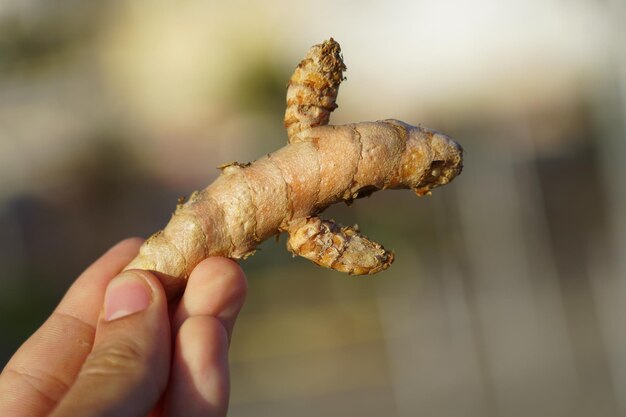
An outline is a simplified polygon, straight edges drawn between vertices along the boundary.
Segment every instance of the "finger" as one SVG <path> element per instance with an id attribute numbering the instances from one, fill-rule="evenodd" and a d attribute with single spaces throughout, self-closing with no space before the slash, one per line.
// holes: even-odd
<path id="1" fill-rule="evenodd" d="M 187 286 L 174 317 L 173 329 L 176 333 L 175 349 L 170 382 L 170 389 L 165 396 L 165 416 L 192 415 L 225 415 L 228 404 L 229 381 L 227 355 L 229 341 L 236 317 L 244 302 L 247 289 L 245 275 L 236 263 L 226 258 L 214 257 L 204 261 L 195 268 L 190 277 Z"/>
<path id="2" fill-rule="evenodd" d="M 225 416 L 227 411 L 230 385 L 228 367 L 228 336 L 221 322 L 213 316 L 194 316 L 187 319 L 181 327 L 176 338 L 174 357 L 168 392 L 165 399 L 164 416 L 169 417 L 181 416 L 198 417 L 203 416 L 208 417 Z"/>
<path id="3" fill-rule="evenodd" d="M 141 243 L 141 239 L 128 239 L 115 246 L 87 269 L 72 285 L 59 305 L 46 321 L 20 348 L 7 364 L 0 376 L 0 415 L 23 416 L 45 416 L 57 403 L 65 393 L 76 377 L 84 360 L 91 350 L 97 321 L 107 283 L 135 256 Z"/>
<path id="4" fill-rule="evenodd" d="M 85 361 L 76 381 L 52 414 L 56 417 L 86 415 L 131 417 L 144 416 L 154 407 L 164 390 L 168 379 L 170 363 L 170 326 L 167 310 L 167 300 L 162 286 L 154 275 L 145 271 L 131 270 L 121 274 L 110 282 L 106 290 L 104 308 L 99 320 L 93 349 Z"/>
<path id="5" fill-rule="evenodd" d="M 185 321 L 191 316 L 212 316 L 217 318 L 223 325 L 230 339 L 236 317 L 243 305 L 247 291 L 247 284 L 245 275 L 237 263 L 229 259 L 221 257 L 211 257 L 201 262 L 191 273 L 187 286 L 173 318 L 173 330 L 175 334 Z"/>

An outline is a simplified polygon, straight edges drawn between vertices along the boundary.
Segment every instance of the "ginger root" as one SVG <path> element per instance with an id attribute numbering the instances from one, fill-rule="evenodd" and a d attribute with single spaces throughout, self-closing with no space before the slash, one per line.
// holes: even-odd
<path id="1" fill-rule="evenodd" d="M 413 189 L 418 196 L 429 194 L 431 189 L 449 183 L 462 170 L 462 148 L 449 137 L 427 128 L 411 126 L 395 119 L 338 126 L 328 125 L 330 113 L 337 107 L 335 101 L 345 68 L 338 43 L 331 39 L 319 45 L 313 46 L 297 67 L 288 84 L 285 122 L 290 144 L 250 164 L 231 163 L 223 166 L 221 175 L 204 190 L 193 193 L 187 202 L 179 204 L 166 227 L 146 240 L 137 256 L 127 267 L 154 271 L 164 284 L 168 297 L 173 298 L 181 293 L 193 268 L 206 257 L 217 255 L 238 259 L 252 255 L 260 242 L 281 232 L 289 233 L 287 245 L 289 250 L 322 266 L 355 275 L 372 274 L 385 269 L 393 262 L 393 254 L 361 234 L 354 228 L 345 228 L 316 216 L 329 206 L 340 201 L 348 203 L 382 189 Z"/>

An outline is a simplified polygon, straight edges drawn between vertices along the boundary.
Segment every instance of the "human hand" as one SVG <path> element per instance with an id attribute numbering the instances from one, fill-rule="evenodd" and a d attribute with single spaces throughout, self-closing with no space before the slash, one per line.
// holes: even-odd
<path id="1" fill-rule="evenodd" d="M 17 351 L 0 374 L 0 416 L 52 416 L 56 417 L 77 416 L 222 416 L 226 414 L 229 394 L 227 351 L 235 320 L 245 298 L 246 282 L 244 274 L 234 261 L 223 258 L 209 258 L 198 265 L 191 274 L 186 291 L 178 303 L 168 305 L 163 288 L 154 275 L 145 271 L 120 272 L 137 253 L 142 240 L 130 239 L 116 245 L 86 270 L 74 283 L 50 317 Z"/>

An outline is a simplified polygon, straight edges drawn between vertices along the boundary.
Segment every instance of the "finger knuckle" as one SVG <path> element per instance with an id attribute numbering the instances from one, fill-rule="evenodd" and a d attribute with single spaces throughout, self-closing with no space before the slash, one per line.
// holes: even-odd
<path id="1" fill-rule="evenodd" d="M 145 360 L 140 347 L 133 340 L 116 340 L 115 342 L 105 343 L 90 353 L 85 362 L 81 371 L 82 374 L 94 376 L 102 375 L 105 376 L 134 374 L 143 369 Z"/>

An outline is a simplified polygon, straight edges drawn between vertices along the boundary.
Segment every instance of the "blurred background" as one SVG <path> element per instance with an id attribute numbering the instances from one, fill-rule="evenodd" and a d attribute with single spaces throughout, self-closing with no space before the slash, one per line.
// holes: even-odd
<path id="1" fill-rule="evenodd" d="M 310 46 L 333 36 L 341 43 L 348 70 L 333 124 L 392 118 L 441 130 L 456 139 L 466 148 L 465 172 L 451 184 L 422 199 L 401 191 L 378 193 L 349 207 L 333 207 L 327 215 L 347 224 L 358 223 L 366 234 L 395 251 L 397 259 L 392 269 L 373 277 L 351 278 L 290 257 L 281 242 L 265 242 L 260 253 L 242 263 L 249 277 L 249 295 L 232 343 L 232 416 L 579 416 L 626 416 L 626 205 L 626 8 L 621 0 L 588 0 L 256 1 L 159 1 L 1 0 L 0 5 L 0 266 L 0 366 L 44 320 L 76 276 L 93 260 L 119 240 L 134 235 L 146 237 L 166 223 L 179 197 L 206 186 L 218 173 L 217 166 L 228 161 L 250 161 L 286 143 L 282 122 L 286 81 Z"/>

